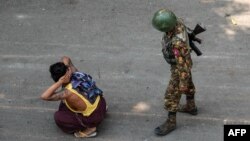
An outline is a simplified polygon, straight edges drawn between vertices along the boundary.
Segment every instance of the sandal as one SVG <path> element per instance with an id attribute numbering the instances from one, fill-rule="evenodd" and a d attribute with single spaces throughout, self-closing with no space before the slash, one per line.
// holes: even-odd
<path id="1" fill-rule="evenodd" d="M 80 132 L 75 132 L 74 135 L 75 137 L 82 138 L 88 138 L 95 137 L 97 134 L 97 132 L 95 131 L 88 134 L 84 133 L 84 131 L 78 131 Z"/>

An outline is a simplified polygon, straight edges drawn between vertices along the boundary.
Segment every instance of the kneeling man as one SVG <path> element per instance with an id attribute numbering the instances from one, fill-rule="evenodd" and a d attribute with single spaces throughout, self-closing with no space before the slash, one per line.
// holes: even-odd
<path id="1" fill-rule="evenodd" d="M 77 137 L 93 137 L 97 135 L 97 126 L 101 123 L 105 116 L 106 112 L 106 103 L 103 94 L 102 90 L 98 88 L 90 75 L 78 71 L 75 67 L 71 61 L 69 57 L 63 56 L 61 61 L 51 65 L 50 70 L 51 76 L 55 83 L 50 86 L 41 96 L 42 100 L 53 101 L 61 101 L 58 111 L 54 114 L 54 118 L 57 125 L 62 130 L 67 133 L 73 134 Z"/>

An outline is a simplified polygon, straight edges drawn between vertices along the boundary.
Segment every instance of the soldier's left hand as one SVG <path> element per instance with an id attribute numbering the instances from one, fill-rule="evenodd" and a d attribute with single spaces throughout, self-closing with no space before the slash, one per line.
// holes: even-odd
<path id="1" fill-rule="evenodd" d="M 188 91 L 188 87 L 184 86 L 182 86 L 181 88 L 180 86 L 180 90 L 183 94 L 184 93 Z"/>

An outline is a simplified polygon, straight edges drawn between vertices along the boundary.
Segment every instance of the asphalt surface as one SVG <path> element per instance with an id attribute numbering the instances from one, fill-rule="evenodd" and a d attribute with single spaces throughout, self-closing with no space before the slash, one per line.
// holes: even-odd
<path id="1" fill-rule="evenodd" d="M 41 93 L 53 83 L 49 75 L 48 69 L 49 65 L 59 60 L 62 55 L 70 56 L 78 69 L 92 75 L 99 87 L 103 89 L 109 108 L 107 117 L 100 126 L 97 137 L 84 140 L 99 141 L 212 141 L 223 141 L 223 124 L 250 124 L 250 97 L 249 93 L 250 69 L 249 43 L 250 35 L 250 4 L 249 0 L 145 0 L 0 0 L 0 113 L 0 141 L 56 141 L 81 140 L 69 135 L 65 134 L 56 127 L 53 118 L 53 113 L 57 110 L 59 102 L 47 102 L 39 99 Z M 193 52 L 193 79 L 197 89 L 196 99 L 199 112 L 198 116 L 190 116 L 179 112 L 177 119 L 177 129 L 166 136 L 160 137 L 154 136 L 153 129 L 165 120 L 167 113 L 163 108 L 164 94 L 170 75 L 169 66 L 162 57 L 160 41 L 162 34 L 154 29 L 151 24 L 153 13 L 159 9 L 165 7 L 170 8 L 192 28 L 199 22 L 204 23 L 208 31 L 198 36 L 205 41 L 199 47 L 204 54 L 198 58 Z M 183 97 L 181 102 L 185 102 Z"/>

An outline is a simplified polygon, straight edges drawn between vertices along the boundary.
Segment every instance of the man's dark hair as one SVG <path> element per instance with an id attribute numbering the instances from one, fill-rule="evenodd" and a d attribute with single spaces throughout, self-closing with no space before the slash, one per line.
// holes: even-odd
<path id="1" fill-rule="evenodd" d="M 64 63 L 60 62 L 58 62 L 56 63 L 51 65 L 49 70 L 51 74 L 52 79 L 56 82 L 60 79 L 60 77 L 64 76 L 67 71 L 67 67 Z"/>

